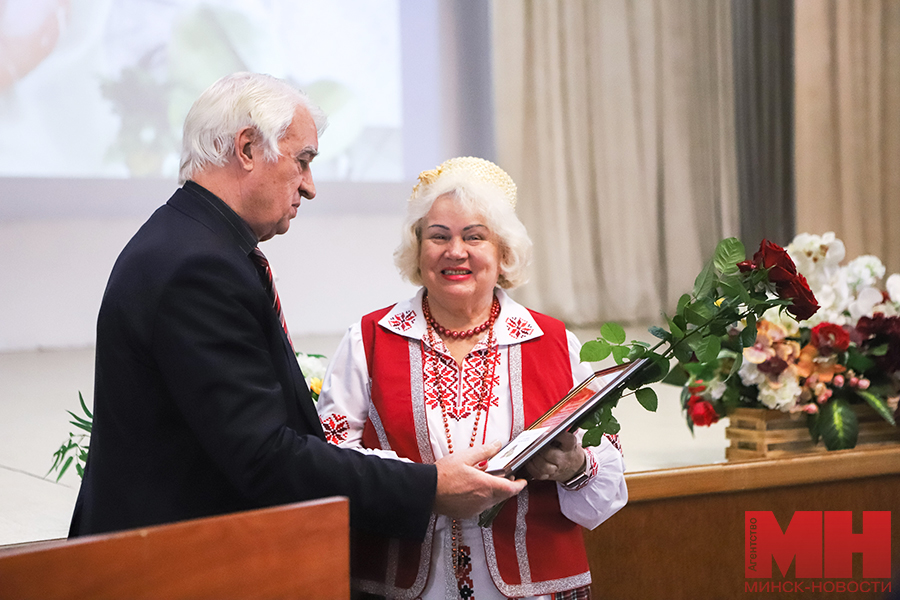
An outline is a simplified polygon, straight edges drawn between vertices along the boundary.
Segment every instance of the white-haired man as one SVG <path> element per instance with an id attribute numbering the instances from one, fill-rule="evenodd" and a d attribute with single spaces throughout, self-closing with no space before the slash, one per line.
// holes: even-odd
<path id="1" fill-rule="evenodd" d="M 184 185 L 147 221 L 122 251 L 110 276 L 98 318 L 93 430 L 88 460 L 70 531 L 71 536 L 137 527 L 334 495 L 350 497 L 351 527 L 415 539 L 424 537 L 431 511 L 461 517 L 470 516 L 521 490 L 525 484 L 487 475 L 474 466 L 497 450 L 496 446 L 455 455 L 430 466 L 368 456 L 328 444 L 294 355 L 267 264 L 256 244 L 286 232 L 303 199 L 316 196 L 310 165 L 316 154 L 325 116 L 300 92 L 281 80 L 261 74 L 237 73 L 217 81 L 198 98 L 185 120 L 181 173 Z"/>

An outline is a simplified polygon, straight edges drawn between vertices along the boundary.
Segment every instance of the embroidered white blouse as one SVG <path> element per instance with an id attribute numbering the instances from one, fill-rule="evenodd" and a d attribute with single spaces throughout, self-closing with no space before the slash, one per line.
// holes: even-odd
<path id="1" fill-rule="evenodd" d="M 438 396 L 443 395 L 450 434 L 455 448 L 467 448 L 475 430 L 475 445 L 496 441 L 508 443 L 513 425 L 509 376 L 509 347 L 544 334 L 527 310 L 498 288 L 495 292 L 502 308 L 492 331 L 498 348 L 498 361 L 494 370 L 494 385 L 487 412 L 474 410 L 481 397 L 487 336 L 480 340 L 459 367 L 439 337 L 429 337 L 422 309 L 423 289 L 414 298 L 397 304 L 379 321 L 379 325 L 400 336 L 422 341 L 441 358 L 430 362 L 433 369 L 440 369 L 441 391 L 435 390 L 436 376 L 422 378 L 429 438 L 435 461 L 448 454 L 448 446 Z M 317 407 L 328 439 L 332 443 L 389 458 L 398 458 L 393 451 L 363 449 L 361 443 L 363 430 L 370 408 L 370 385 L 360 322 L 349 327 L 327 369 Z M 627 501 L 623 459 L 620 451 L 605 436 L 602 445 L 588 449 L 591 477 L 585 486 L 575 492 L 557 484 L 561 511 L 568 519 L 592 530 L 620 509 Z M 450 519 L 440 515 L 436 522 L 430 574 L 422 599 L 458 597 L 457 584 L 451 564 Z M 462 521 L 462 544 L 471 550 L 474 598 L 506 598 L 494 584 L 489 571 L 477 519 Z M 580 343 L 573 333 L 566 331 L 574 383 L 578 383 L 591 374 L 592 368 L 579 360 Z M 448 405 L 445 401 L 448 395 L 454 400 Z M 430 339 L 436 340 L 434 348 L 430 348 Z"/>

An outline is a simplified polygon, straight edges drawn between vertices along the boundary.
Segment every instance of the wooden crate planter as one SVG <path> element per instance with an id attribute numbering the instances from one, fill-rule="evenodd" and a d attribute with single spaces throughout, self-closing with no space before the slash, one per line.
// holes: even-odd
<path id="1" fill-rule="evenodd" d="M 729 414 L 730 424 L 725 428 L 726 438 L 730 440 L 730 447 L 726 448 L 726 460 L 735 461 L 764 458 L 774 458 L 807 453 L 827 452 L 823 442 L 814 445 L 807 428 L 805 415 L 801 414 L 792 415 L 781 411 L 758 408 L 738 408 Z M 885 421 L 867 405 L 854 405 L 852 409 L 856 412 L 859 422 L 859 435 L 857 447 L 875 444 L 900 444 L 900 429 Z"/>

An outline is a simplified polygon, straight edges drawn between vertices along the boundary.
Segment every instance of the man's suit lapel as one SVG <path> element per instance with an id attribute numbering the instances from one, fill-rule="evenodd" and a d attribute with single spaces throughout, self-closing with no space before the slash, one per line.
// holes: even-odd
<path id="1" fill-rule="evenodd" d="M 309 433 L 325 439 L 321 424 L 309 391 L 290 342 L 274 310 L 271 310 L 271 326 L 279 332 L 282 359 L 287 362 L 291 380 L 291 389 L 285 389 L 285 399 L 286 407 L 292 422 L 306 422 Z M 213 213 L 214 208 L 183 189 L 178 189 L 168 202 L 169 205 L 222 235 L 229 235 L 233 237 L 236 244 L 243 251 L 247 241 L 243 239 L 239 232 L 231 230 L 228 222 Z M 272 347 L 273 360 L 277 360 L 275 354 L 279 352 L 279 348 Z M 247 253 L 253 248 L 249 246 Z"/>

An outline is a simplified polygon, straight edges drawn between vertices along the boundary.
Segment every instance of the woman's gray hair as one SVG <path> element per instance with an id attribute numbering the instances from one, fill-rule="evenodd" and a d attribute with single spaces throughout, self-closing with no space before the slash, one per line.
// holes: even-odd
<path id="1" fill-rule="evenodd" d="M 443 196 L 450 197 L 462 208 L 482 217 L 486 225 L 498 239 L 500 254 L 500 273 L 498 285 L 509 290 L 527 282 L 527 270 L 531 257 L 532 243 L 524 226 L 516 215 L 514 206 L 515 198 L 510 199 L 508 191 L 488 181 L 477 170 L 456 167 L 442 174 L 440 166 L 436 171 L 423 172 L 408 204 L 406 217 L 401 232 L 401 243 L 394 253 L 394 261 L 404 279 L 415 285 L 423 285 L 419 264 L 424 220 L 436 200 Z"/>
<path id="2" fill-rule="evenodd" d="M 285 81 L 266 74 L 240 72 L 223 77 L 206 89 L 193 104 L 185 120 L 183 134 L 179 179 L 182 184 L 210 165 L 223 166 L 232 154 L 235 134 L 245 127 L 251 127 L 260 135 L 264 160 L 275 161 L 279 155 L 279 143 L 293 120 L 296 109 L 301 106 L 308 111 L 320 135 L 327 125 L 327 117 L 305 94 Z"/>

